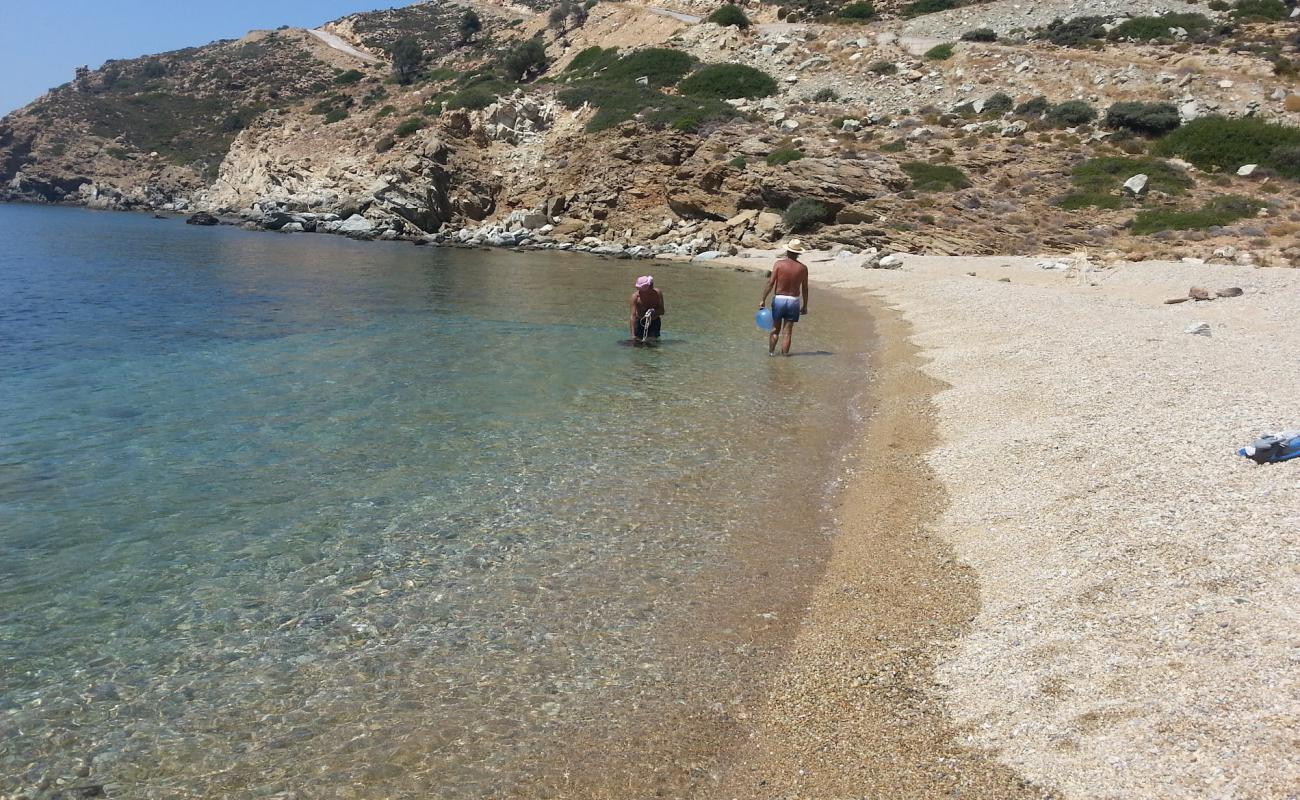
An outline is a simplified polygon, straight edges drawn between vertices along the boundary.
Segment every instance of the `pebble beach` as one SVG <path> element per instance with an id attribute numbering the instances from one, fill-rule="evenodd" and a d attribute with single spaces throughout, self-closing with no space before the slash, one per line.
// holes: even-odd
<path id="1" fill-rule="evenodd" d="M 1300 270 L 1143 261 L 1102 266 L 1084 259 L 904 257 L 900 270 L 862 269 L 826 254 L 808 253 L 815 315 L 817 287 L 835 286 L 875 305 L 887 357 L 872 381 L 879 399 L 855 485 L 845 493 L 835 554 L 749 741 L 720 780 L 718 797 L 888 797 L 1293 798 L 1300 784 L 1294 734 L 1300 727 L 1300 669 L 1296 661 L 1300 461 L 1258 466 L 1234 452 L 1262 432 L 1300 428 Z M 736 268 L 766 268 L 771 253 L 727 259 Z M 1191 287 L 1207 288 L 1211 301 L 1165 302 L 1188 296 Z M 1240 296 L 1216 297 L 1219 290 L 1240 288 Z"/>

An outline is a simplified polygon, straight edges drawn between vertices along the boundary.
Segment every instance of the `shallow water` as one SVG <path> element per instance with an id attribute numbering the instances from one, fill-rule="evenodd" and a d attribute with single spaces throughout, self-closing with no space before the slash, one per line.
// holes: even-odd
<path id="1" fill-rule="evenodd" d="M 122 797 L 485 797 L 562 784 L 575 739 L 637 742 L 678 709 L 704 707 L 763 655 L 771 655 L 826 547 L 823 504 L 865 365 L 866 320 L 847 302 L 820 294 L 796 338 L 797 359 L 769 359 L 751 318 L 762 279 L 720 270 L 564 255 L 471 251 L 191 227 L 141 216 L 0 205 L 0 791 L 49 795 L 62 786 L 103 785 Z M 633 277 L 652 268 L 668 302 L 661 347 L 627 347 L 624 315 Z M 601 773 L 647 769 L 614 756 Z"/>

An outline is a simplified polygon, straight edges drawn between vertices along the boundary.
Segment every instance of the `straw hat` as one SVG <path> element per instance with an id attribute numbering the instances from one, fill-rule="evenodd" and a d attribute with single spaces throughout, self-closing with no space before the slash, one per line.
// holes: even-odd
<path id="1" fill-rule="evenodd" d="M 787 252 L 795 254 L 801 254 L 805 252 L 804 243 L 798 239 L 792 239 L 785 244 L 784 249 Z"/>

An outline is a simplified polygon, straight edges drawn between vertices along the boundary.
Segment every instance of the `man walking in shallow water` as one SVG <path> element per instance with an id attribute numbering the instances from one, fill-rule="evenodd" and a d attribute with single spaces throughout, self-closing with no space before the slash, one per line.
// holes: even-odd
<path id="1" fill-rule="evenodd" d="M 778 340 L 784 330 L 781 354 L 789 356 L 793 327 L 802 314 L 808 314 L 808 269 L 797 259 L 804 251 L 801 241 L 795 238 L 786 244 L 784 257 L 778 260 L 774 266 L 760 301 L 760 309 L 764 308 L 769 294 L 774 293 L 772 308 L 773 328 L 769 336 L 769 355 L 774 357 Z"/>

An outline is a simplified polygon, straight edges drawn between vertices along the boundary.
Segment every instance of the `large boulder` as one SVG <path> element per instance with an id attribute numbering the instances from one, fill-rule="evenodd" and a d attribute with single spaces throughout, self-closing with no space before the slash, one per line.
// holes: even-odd
<path id="1" fill-rule="evenodd" d="M 760 186 L 762 206 L 784 208 L 800 198 L 809 198 L 823 204 L 834 214 L 847 206 L 867 201 L 905 189 L 910 183 L 909 178 L 890 161 L 847 160 L 832 158 L 803 158 L 763 175 Z"/>
<path id="2" fill-rule="evenodd" d="M 204 226 L 213 226 L 219 224 L 219 219 L 208 212 L 200 211 L 186 219 L 186 224 Z"/>
<path id="3" fill-rule="evenodd" d="M 366 233 L 372 232 L 375 226 L 371 221 L 359 215 L 355 214 L 333 226 L 333 230 L 339 233 L 345 234 Z"/>
<path id="4" fill-rule="evenodd" d="M 557 116 L 558 107 L 554 100 L 542 101 L 517 92 L 509 97 L 502 97 L 477 114 L 474 123 L 487 139 L 517 144 L 523 139 L 550 128 Z"/>
<path id="5" fill-rule="evenodd" d="M 698 172 L 688 166 L 679 170 L 667 187 L 666 196 L 667 203 L 674 213 L 683 218 L 724 221 L 732 218 L 745 209 L 761 209 L 764 205 L 755 179 L 722 165 L 715 165 Z"/>

